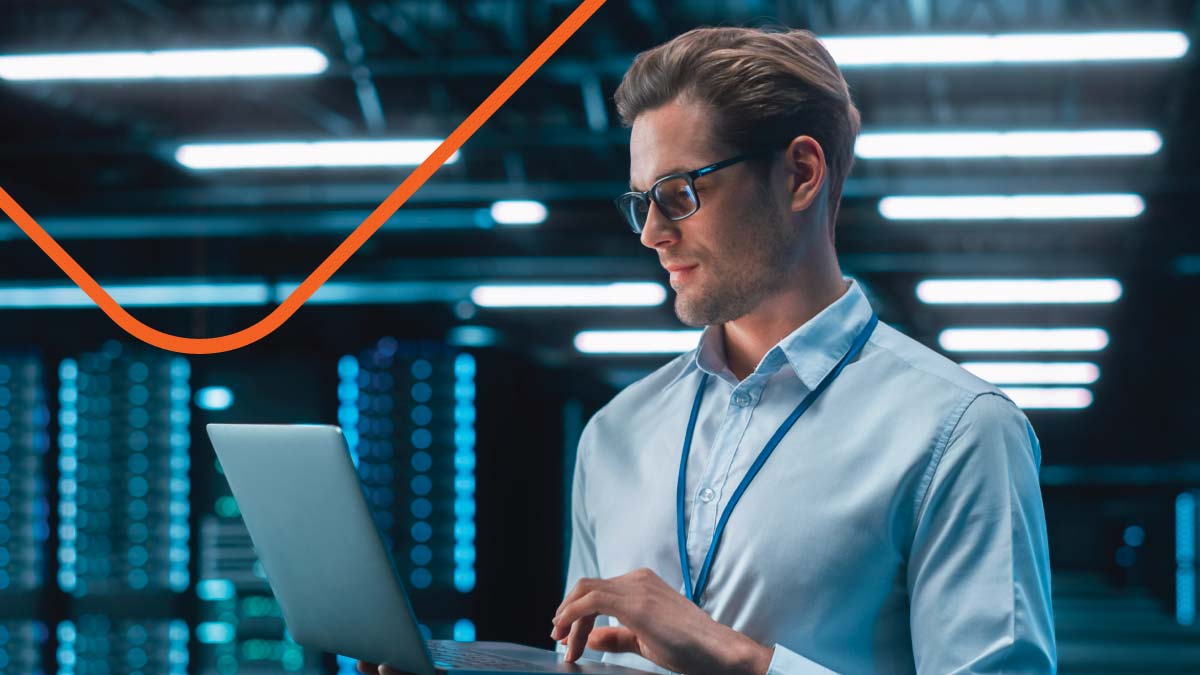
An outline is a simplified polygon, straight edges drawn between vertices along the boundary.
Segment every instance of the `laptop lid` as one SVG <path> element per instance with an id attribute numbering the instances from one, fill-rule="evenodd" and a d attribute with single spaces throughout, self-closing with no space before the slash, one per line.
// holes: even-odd
<path id="1" fill-rule="evenodd" d="M 290 632 L 298 644 L 381 664 L 419 675 L 433 675 L 435 671 L 404 589 L 373 520 L 341 430 L 337 426 L 310 425 L 210 424 L 206 428 Z"/>

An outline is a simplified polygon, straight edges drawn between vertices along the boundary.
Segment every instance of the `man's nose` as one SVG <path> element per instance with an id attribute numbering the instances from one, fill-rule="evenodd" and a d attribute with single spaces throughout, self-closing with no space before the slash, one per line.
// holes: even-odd
<path id="1" fill-rule="evenodd" d="M 651 202 L 648 210 L 647 217 L 640 234 L 640 241 L 645 247 L 653 249 L 673 244 L 678 241 L 679 231 L 676 222 L 669 219 L 659 210 L 657 204 Z"/>

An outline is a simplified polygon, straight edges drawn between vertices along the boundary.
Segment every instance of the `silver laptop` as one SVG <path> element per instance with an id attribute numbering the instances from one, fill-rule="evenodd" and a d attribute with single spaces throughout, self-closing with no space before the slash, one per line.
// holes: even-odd
<path id="1" fill-rule="evenodd" d="M 299 644 L 420 675 L 484 673 L 536 673 L 559 672 L 633 675 L 644 672 L 585 659 L 573 664 L 564 663 L 559 653 L 522 645 L 496 642 L 460 642 L 423 639 L 406 593 L 373 520 L 341 430 L 337 426 L 293 425 L 208 424 L 206 428 L 291 635 Z"/>

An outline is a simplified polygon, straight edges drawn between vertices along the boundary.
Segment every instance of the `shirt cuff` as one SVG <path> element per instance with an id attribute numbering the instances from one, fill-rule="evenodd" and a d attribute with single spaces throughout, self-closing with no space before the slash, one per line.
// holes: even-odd
<path id="1" fill-rule="evenodd" d="M 776 643 L 771 661 L 768 668 L 767 675 L 839 675 L 834 671 L 830 670 Z"/>

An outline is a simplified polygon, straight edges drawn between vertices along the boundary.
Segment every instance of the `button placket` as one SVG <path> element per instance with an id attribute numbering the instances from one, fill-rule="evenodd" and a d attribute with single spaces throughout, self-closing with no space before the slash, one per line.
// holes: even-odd
<path id="1" fill-rule="evenodd" d="M 735 389 L 730 397 L 726 415 L 715 437 L 705 465 L 701 469 L 701 476 L 693 496 L 688 539 L 689 558 L 695 572 L 706 556 L 719 519 L 720 491 L 713 486 L 723 486 L 728 479 L 738 447 L 748 427 L 754 404 L 757 398 L 753 393 Z"/>

